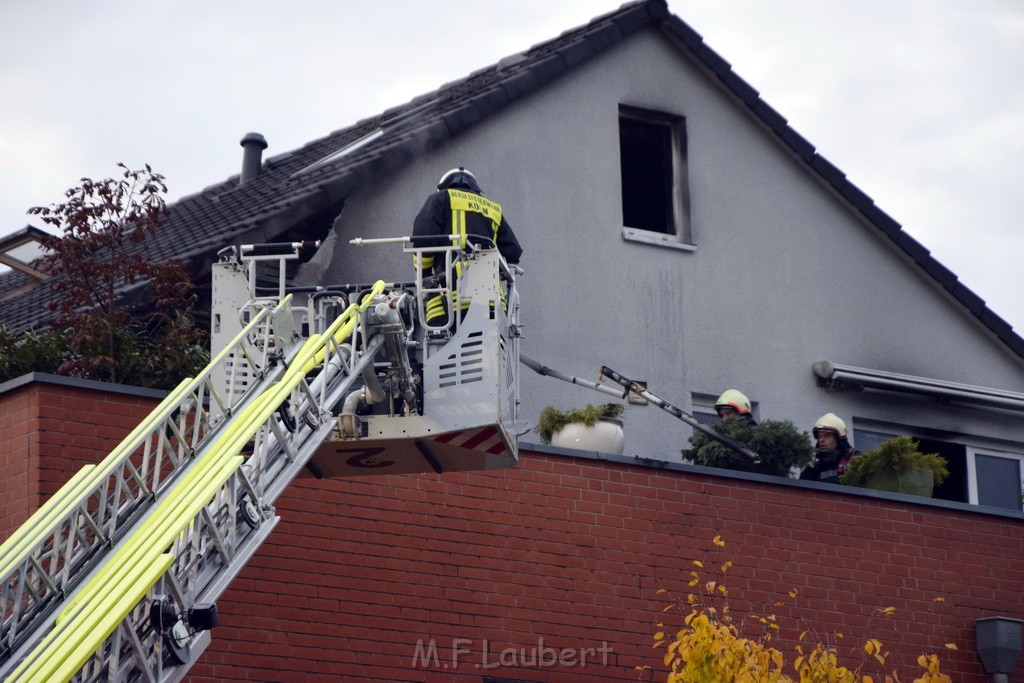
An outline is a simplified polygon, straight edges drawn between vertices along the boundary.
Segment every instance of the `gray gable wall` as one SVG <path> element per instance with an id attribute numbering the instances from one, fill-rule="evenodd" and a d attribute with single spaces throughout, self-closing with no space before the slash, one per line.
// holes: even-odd
<path id="1" fill-rule="evenodd" d="M 817 386 L 811 364 L 822 360 L 1024 392 L 1020 360 L 963 311 L 962 305 L 766 129 L 658 30 L 635 34 L 560 79 L 557 84 L 515 104 L 409 164 L 380 187 L 351 197 L 338 223 L 339 245 L 353 237 L 408 234 L 416 211 L 442 171 L 461 164 L 475 171 L 489 197 L 501 202 L 525 249 L 521 283 L 525 329 L 522 351 L 548 365 L 595 381 L 601 365 L 649 382 L 653 392 L 688 410 L 692 392 L 716 395 L 728 387 L 740 388 L 758 403 L 763 418 L 791 419 L 806 430 L 828 410 L 852 418 L 1019 439 L 1018 428 L 974 408 L 940 408 L 931 402 L 876 394 L 830 394 Z M 695 250 L 681 251 L 622 240 L 617 106 L 622 103 L 686 116 Z M 690 430 L 656 408 L 631 408 L 627 414 L 627 453 L 674 459 Z M 343 247 L 334 251 L 327 279 L 361 282 L 410 271 L 407 262 L 384 255 L 384 247 Z M 602 398 L 598 394 L 523 371 L 524 416 L 532 420 L 548 402 L 565 407 Z"/>
<path id="2" fill-rule="evenodd" d="M 649 382 L 654 392 L 688 410 L 692 392 L 714 394 L 735 386 L 759 403 L 761 417 L 792 419 L 806 428 L 823 412 L 835 411 L 847 419 L 903 423 L 929 429 L 1022 440 L 1013 422 L 975 409 L 944 407 L 918 400 L 874 394 L 828 394 L 817 386 L 810 365 L 823 360 L 1024 392 L 1024 341 L 800 136 L 660 1 L 636 2 L 439 90 L 266 161 L 259 179 L 241 188 L 233 178 L 176 203 L 157 253 L 190 257 L 201 275 L 223 245 L 337 233 L 307 272 L 331 281 L 360 282 L 408 277 L 408 259 L 383 247 L 349 248 L 348 238 L 408 234 L 414 214 L 442 171 L 462 163 L 476 172 L 489 196 L 502 203 L 524 246 L 524 351 L 551 366 L 594 379 L 601 364 Z M 620 102 L 686 116 L 695 249 L 689 253 L 622 240 L 617 117 Z M 632 408 L 627 415 L 627 453 L 673 459 L 690 431 L 655 408 Z M 566 406 L 601 397 L 550 379 L 523 374 L 524 415 L 531 420 L 547 402 Z M 0 319 L 19 328 L 41 323 L 48 290 L 44 287 L 0 306 Z M 378 128 L 386 133 L 379 141 L 350 156 L 307 173 L 296 172 Z"/>

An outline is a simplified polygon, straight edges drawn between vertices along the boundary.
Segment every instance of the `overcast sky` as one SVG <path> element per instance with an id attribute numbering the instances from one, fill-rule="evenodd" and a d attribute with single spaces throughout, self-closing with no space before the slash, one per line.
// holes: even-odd
<path id="1" fill-rule="evenodd" d="M 30 223 L 27 208 L 56 202 L 81 176 L 109 177 L 120 160 L 134 168 L 147 163 L 167 177 L 170 200 L 196 192 L 241 170 L 240 137 L 249 130 L 263 133 L 269 142 L 268 156 L 281 153 L 419 95 L 620 6 L 617 0 L 479 0 L 459 6 L 430 0 L 220 0 L 132 1 L 0 0 L 0 236 Z M 1019 273 L 1024 254 L 1024 12 L 1022 0 L 669 0 L 670 10 L 689 24 L 800 133 L 1019 332 L 1024 331 L 1024 300 Z"/>

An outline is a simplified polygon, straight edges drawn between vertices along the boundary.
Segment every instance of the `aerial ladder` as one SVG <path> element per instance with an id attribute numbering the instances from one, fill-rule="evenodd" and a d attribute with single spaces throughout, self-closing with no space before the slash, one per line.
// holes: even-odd
<path id="1" fill-rule="evenodd" d="M 217 620 L 216 601 L 279 522 L 273 503 L 298 476 L 341 477 L 397 473 L 463 471 L 512 467 L 517 461 L 519 330 L 518 268 L 506 264 L 492 243 L 472 244 L 468 248 L 405 237 L 352 241 L 357 247 L 399 246 L 410 256 L 432 255 L 445 265 L 437 278 L 416 272 L 412 281 L 288 289 L 286 271 L 314 245 L 307 243 L 244 245 L 225 249 L 214 269 L 210 364 L 195 377 L 183 380 L 101 463 L 86 465 L 0 546 L 0 679 L 8 681 L 179 681 L 207 647 Z M 440 325 L 426 323 L 425 300 L 441 295 L 457 313 Z M 459 277 L 446 278 L 460 261 Z"/>

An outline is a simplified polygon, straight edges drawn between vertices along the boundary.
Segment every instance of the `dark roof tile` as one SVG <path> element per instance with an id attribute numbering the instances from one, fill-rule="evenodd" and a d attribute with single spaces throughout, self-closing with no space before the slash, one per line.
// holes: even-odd
<path id="1" fill-rule="evenodd" d="M 448 112 L 443 115 L 443 120 L 447 126 L 450 133 L 454 135 L 478 122 L 481 118 L 481 113 L 476 107 L 468 105 L 464 105 L 456 109 Z"/>
<path id="2" fill-rule="evenodd" d="M 563 62 L 567 68 L 571 68 L 595 55 L 592 45 L 587 40 L 576 40 L 561 48 L 558 52 L 562 58 Z"/>
<path id="3" fill-rule="evenodd" d="M 563 60 L 557 52 L 554 56 L 548 57 L 533 64 L 530 69 L 539 85 L 546 83 L 563 74 L 567 68 Z"/>
<path id="4" fill-rule="evenodd" d="M 983 299 L 966 287 L 962 287 L 958 297 L 959 301 L 975 316 L 980 317 L 986 309 L 986 305 Z"/>
<path id="5" fill-rule="evenodd" d="M 652 0 L 648 2 L 636 3 L 634 10 L 635 12 L 644 11 L 653 19 L 659 21 L 664 21 L 673 18 L 668 9 L 666 0 Z M 628 7 L 624 4 L 623 8 Z"/>
<path id="6" fill-rule="evenodd" d="M 816 154 L 811 161 L 810 165 L 818 174 L 833 186 L 839 188 L 846 182 L 846 176 L 840 170 L 819 154 Z"/>
<path id="7" fill-rule="evenodd" d="M 505 91 L 496 87 L 492 87 L 470 98 L 468 101 L 480 111 L 482 116 L 487 116 L 498 111 L 508 104 L 509 99 Z"/>
<path id="8" fill-rule="evenodd" d="M 859 208 L 868 220 L 890 237 L 895 240 L 902 231 L 901 225 L 873 203 Z"/>
<path id="9" fill-rule="evenodd" d="M 846 181 L 840 184 L 837 188 L 842 195 L 856 207 L 860 210 L 862 206 L 873 204 L 871 198 L 851 182 Z"/>
<path id="10" fill-rule="evenodd" d="M 723 82 L 745 103 L 751 108 L 755 107 L 760 100 L 758 91 L 751 86 L 734 72 L 730 70 L 720 76 Z"/>
<path id="11" fill-rule="evenodd" d="M 1012 330 L 1012 327 L 1004 320 L 989 309 L 985 308 L 981 315 L 978 316 L 981 321 L 1001 339 L 1005 341 L 1010 337 L 1016 337 Z"/>
<path id="12" fill-rule="evenodd" d="M 930 257 L 930 252 L 920 243 L 906 232 L 901 230 L 895 237 L 895 241 L 901 248 L 905 252 L 919 264 L 925 264 Z"/>
<path id="13" fill-rule="evenodd" d="M 660 12 L 653 8 L 660 3 L 654 2 L 635 5 L 630 9 L 619 13 L 611 19 L 618 29 L 621 36 L 626 37 L 648 25 L 652 19 L 661 20 L 668 16 L 667 4 L 661 3 Z"/>
<path id="14" fill-rule="evenodd" d="M 615 23 L 609 23 L 584 33 L 584 38 L 592 47 L 595 53 L 602 51 L 616 43 L 623 37 Z"/>
<path id="15" fill-rule="evenodd" d="M 951 292 L 955 291 L 958 280 L 954 273 L 938 261 L 934 259 L 929 259 L 924 265 L 924 269 L 942 285 L 946 289 Z"/>
<path id="16" fill-rule="evenodd" d="M 665 22 L 664 26 L 667 31 L 683 42 L 686 47 L 692 50 L 700 49 L 704 47 L 703 37 L 678 17 L 672 16 Z"/>
<path id="17" fill-rule="evenodd" d="M 532 72 L 528 71 L 522 71 L 511 77 L 501 81 L 501 86 L 505 91 L 510 101 L 514 100 L 535 90 L 538 84 L 536 78 Z"/>
<path id="18" fill-rule="evenodd" d="M 815 156 L 815 147 L 792 128 L 787 125 L 784 129 L 775 129 L 776 133 L 784 143 L 792 149 L 800 158 L 809 163 Z"/>

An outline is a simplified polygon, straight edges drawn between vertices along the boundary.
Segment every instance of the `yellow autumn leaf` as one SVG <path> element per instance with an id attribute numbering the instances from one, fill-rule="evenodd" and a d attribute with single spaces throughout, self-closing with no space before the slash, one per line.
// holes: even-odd
<path id="1" fill-rule="evenodd" d="M 660 589 L 655 593 L 659 595 L 668 592 L 666 589 Z"/>
<path id="2" fill-rule="evenodd" d="M 703 568 L 704 566 L 702 562 L 698 560 L 695 560 L 691 563 L 695 566 L 699 568 Z"/>
<path id="3" fill-rule="evenodd" d="M 937 597 L 933 599 L 933 602 L 945 602 L 945 598 L 943 597 Z"/>
<path id="4" fill-rule="evenodd" d="M 956 643 L 946 643 L 945 646 L 948 649 L 954 650 L 958 650 Z"/>
<path id="5" fill-rule="evenodd" d="M 654 635 L 654 640 L 659 641 L 663 639 L 664 637 L 664 632 L 659 632 Z"/>
<path id="6" fill-rule="evenodd" d="M 713 540 L 714 545 L 715 545 L 719 547 L 723 547 L 726 545 L 724 541 L 723 542 L 720 535 L 716 535 Z"/>
<path id="7" fill-rule="evenodd" d="M 791 589 L 793 590 L 789 591 L 789 596 L 792 598 L 796 598 L 798 593 L 796 589 Z"/>

